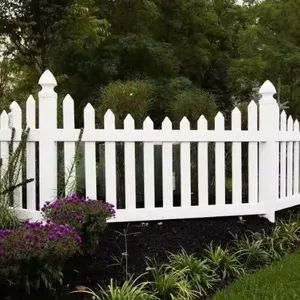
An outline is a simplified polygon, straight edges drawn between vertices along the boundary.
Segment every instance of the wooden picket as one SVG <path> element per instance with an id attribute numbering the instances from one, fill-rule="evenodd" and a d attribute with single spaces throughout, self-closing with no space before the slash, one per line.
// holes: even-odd
<path id="1" fill-rule="evenodd" d="M 216 204 L 219 205 L 225 204 L 225 184 L 226 180 L 225 175 L 225 143 L 223 142 L 217 142 L 215 146 L 215 190 Z M 216 116 L 215 121 L 215 131 L 217 131 L 221 135 L 224 130 L 225 127 L 224 122 L 224 117 L 220 111 Z"/>
<path id="2" fill-rule="evenodd" d="M 294 142 L 294 152 L 293 171 L 294 179 L 293 188 L 293 195 L 295 195 L 299 194 L 299 142 Z M 294 124 L 294 128 L 293 128 L 295 132 L 299 132 L 299 124 L 298 120 L 295 120 Z"/>
<path id="3" fill-rule="evenodd" d="M 199 205 L 208 205 L 209 194 L 208 188 L 209 184 L 208 177 L 208 143 L 206 142 L 199 142 L 198 145 L 198 201 Z M 198 126 L 199 135 L 200 137 L 201 133 L 206 132 L 208 126 L 206 118 L 202 115 L 199 119 L 198 122 L 197 126 Z"/>
<path id="4" fill-rule="evenodd" d="M 293 192 L 293 142 L 291 141 L 290 140 L 287 144 L 287 196 L 292 196 Z M 294 131 L 293 130 L 293 120 L 291 116 L 288 119 L 287 131 L 290 132 Z"/>
<path id="5" fill-rule="evenodd" d="M 136 207 L 136 189 L 135 154 L 135 143 L 133 142 L 126 142 L 124 146 L 124 156 L 125 178 L 125 198 L 126 208 L 131 209 L 137 208 Z M 129 133 L 134 130 L 135 127 L 134 120 L 130 114 L 128 114 L 124 121 L 124 131 L 128 132 Z"/>
<path id="6" fill-rule="evenodd" d="M 13 120 L 11 126 L 16 130 L 13 145 L 13 151 L 16 151 L 20 143 L 18 140 L 22 131 L 22 112 L 20 107 L 17 102 L 13 101 L 10 106 L 11 112 L 13 115 Z M 14 190 L 14 207 L 21 208 L 22 208 L 22 185 Z M 22 181 L 22 162 L 20 161 L 19 165 L 16 170 L 14 170 L 15 174 L 14 175 L 14 184 L 19 185 Z"/>
<path id="7" fill-rule="evenodd" d="M 26 179 L 33 179 L 33 181 L 27 184 L 27 208 L 32 210 L 36 210 L 36 147 L 35 142 L 27 142 L 26 149 L 27 154 L 26 157 Z M 26 119 L 27 127 L 31 130 L 36 129 L 36 106 L 35 99 L 30 95 L 26 103 Z"/>
<path id="8" fill-rule="evenodd" d="M 241 203 L 242 195 L 242 160 L 241 143 L 239 142 L 235 142 L 233 143 L 232 144 L 232 203 L 235 204 Z M 232 130 L 235 131 L 240 131 L 241 129 L 241 113 L 239 109 L 235 108 L 232 112 Z"/>
<path id="9" fill-rule="evenodd" d="M 66 195 L 76 191 L 74 189 L 76 185 L 76 162 L 74 161 L 75 157 L 75 142 L 64 142 L 64 157 L 65 191 Z M 63 129 L 75 129 L 75 121 L 74 102 L 71 96 L 67 95 L 63 101 Z"/>
<path id="10" fill-rule="evenodd" d="M 282 198 L 286 197 L 286 152 L 287 154 L 286 142 L 281 142 L 280 145 L 280 198 Z M 280 118 L 280 128 L 281 132 L 286 132 L 286 115 L 285 111 L 282 111 Z"/>
<path id="11" fill-rule="evenodd" d="M 109 222 L 160 220 L 168 219 L 247 215 L 256 214 L 263 215 L 271 221 L 275 222 L 275 211 L 300 204 L 299 181 L 300 137 L 299 122 L 287 117 L 285 112 L 280 113 L 277 103 L 273 96 L 277 91 L 270 82 L 266 81 L 260 89 L 261 98 L 258 105 L 252 100 L 248 106 L 248 130 L 241 130 L 242 120 L 241 110 L 233 108 L 231 115 L 231 129 L 225 129 L 225 118 L 220 111 L 214 119 L 215 126 L 214 130 L 208 130 L 208 122 L 204 115 L 198 119 L 197 129 L 191 129 L 190 121 L 185 117 L 181 120 L 179 129 L 175 129 L 167 116 L 161 124 L 161 129 L 155 129 L 150 117 L 145 118 L 142 129 L 135 128 L 135 120 L 130 114 L 124 119 L 124 129 L 116 129 L 114 113 L 109 109 L 104 116 L 104 129 L 96 129 L 95 110 L 90 103 L 84 109 L 84 126 L 82 140 L 84 147 L 84 161 L 79 162 L 84 168 L 85 193 L 88 198 L 97 199 L 105 183 L 105 199 L 116 207 L 116 217 Z M 21 218 L 41 219 L 40 209 L 46 201 L 54 199 L 57 195 L 57 167 L 57 142 L 64 142 L 63 156 L 63 169 L 65 176 L 65 194 L 75 191 L 78 171 L 74 162 L 76 144 L 81 130 L 75 128 L 74 100 L 68 94 L 63 101 L 63 128 L 58 129 L 57 120 L 57 95 L 54 90 L 57 81 L 50 72 L 46 71 L 38 82 L 42 86 L 37 103 L 31 95 L 26 102 L 26 123 L 30 130 L 29 136 L 26 146 L 26 177 L 35 179 L 26 186 L 25 208 L 22 208 L 22 187 L 16 190 L 14 197 L 17 215 Z M 1 179 L 8 164 L 9 144 L 12 132 L 8 115 L 4 110 L 0 117 L 0 156 L 2 160 Z M 13 102 L 10 107 L 12 125 L 16 130 L 14 150 L 20 141 L 22 130 L 22 111 L 17 103 Z M 117 169 L 117 144 L 124 147 L 125 198 L 117 193 L 120 179 Z M 162 199 L 156 199 L 157 177 L 156 166 L 158 162 L 154 145 L 162 145 Z M 228 164 L 225 157 L 225 143 L 231 143 L 232 178 L 226 177 Z M 243 173 L 242 158 L 242 142 L 248 143 L 248 174 Z M 229 178 L 232 183 L 232 204 L 226 204 L 226 182 Z M 175 192 L 180 191 L 180 203 L 174 204 L 174 176 L 178 180 L 180 175 L 180 190 L 177 186 Z M 143 171 L 143 204 L 141 207 L 137 195 L 142 196 L 139 185 L 139 171 Z M 192 169 L 190 165 L 196 161 L 197 177 L 196 187 L 192 187 Z M 143 165 L 139 166 L 140 159 L 136 150 L 136 143 L 143 143 Z M 242 181 L 248 180 L 248 201 L 243 201 Z M 100 162 L 96 156 L 96 147 L 99 143 L 106 154 L 100 156 Z M 39 150 L 39 175 L 36 174 L 36 142 Z M 191 142 L 197 144 L 197 156 L 192 156 Z M 198 205 L 192 204 L 192 195 L 195 191 L 198 195 Z M 211 191 L 210 186 L 215 187 L 215 204 L 210 199 Z M 209 168 L 214 154 L 214 174 L 210 174 Z M 36 190 L 39 186 L 39 204 L 36 208 Z M 174 144 L 180 144 L 180 154 L 173 150 Z M 209 142 L 215 147 L 214 153 L 210 152 Z M 39 110 L 37 127 L 36 123 L 36 106 Z M 119 205 L 119 200 L 124 201 L 125 205 Z M 156 207 L 156 200 L 163 204 Z M 23 179 L 19 174 L 18 183 Z M 215 182 L 210 182 L 210 178 L 214 178 Z M 123 157 L 118 162 L 122 163 Z M 177 175 L 177 167 L 180 171 Z"/>
<path id="12" fill-rule="evenodd" d="M 185 142 L 180 144 L 180 165 L 181 187 L 181 206 L 183 207 L 187 207 L 191 206 L 191 155 L 190 151 L 191 151 L 189 142 Z M 188 132 L 190 129 L 190 124 L 187 118 L 183 118 L 181 122 L 180 123 L 180 130 L 184 132 Z"/>
<path id="13" fill-rule="evenodd" d="M 171 142 L 163 142 L 162 151 L 162 163 L 163 175 L 162 179 L 163 187 L 163 207 L 165 208 L 169 208 L 173 206 L 173 146 Z M 162 123 L 162 131 L 166 134 L 164 135 L 168 135 L 168 133 L 172 131 L 172 124 L 169 118 L 166 117 Z"/>
<path id="14" fill-rule="evenodd" d="M 258 142 L 249 142 L 248 145 L 248 202 L 253 204 L 258 203 Z M 258 128 L 258 121 L 257 106 L 255 102 L 252 100 L 248 106 L 248 132 L 256 132 Z"/>
<path id="15" fill-rule="evenodd" d="M 86 142 L 84 146 L 85 168 L 85 188 L 87 197 L 93 199 L 97 199 L 97 191 L 96 168 L 96 151 L 95 142 Z M 95 129 L 95 111 L 91 104 L 87 104 L 84 110 L 84 130 L 90 130 Z"/>

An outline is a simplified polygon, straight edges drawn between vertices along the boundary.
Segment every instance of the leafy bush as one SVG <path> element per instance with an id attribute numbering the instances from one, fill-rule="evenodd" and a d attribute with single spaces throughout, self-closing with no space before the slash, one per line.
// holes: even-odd
<path id="1" fill-rule="evenodd" d="M 240 262 L 237 253 L 233 252 L 226 248 L 222 250 L 221 246 L 214 247 L 211 243 L 206 250 L 208 262 L 211 266 L 222 279 L 228 278 L 232 278 L 240 276 L 244 274 L 245 273 L 243 267 Z"/>
<path id="2" fill-rule="evenodd" d="M 76 194 L 72 194 L 62 199 L 58 199 L 50 203 L 46 203 L 42 209 L 45 218 L 57 224 L 67 224 L 73 226 L 77 231 L 83 240 L 83 249 L 85 253 L 93 253 L 98 245 L 100 233 L 106 228 L 106 220 L 114 216 L 115 212 L 112 205 L 106 202 L 87 199 Z"/>
<path id="3" fill-rule="evenodd" d="M 122 286 L 119 286 L 111 280 L 110 284 L 107 290 L 102 288 L 100 285 L 98 288 L 98 290 L 94 291 L 91 289 L 84 287 L 78 287 L 74 293 L 84 293 L 88 294 L 92 296 L 94 300 L 151 300 L 158 299 L 153 295 L 149 294 L 147 288 L 149 284 L 148 282 L 137 283 L 138 278 L 134 280 L 132 278 L 124 282 Z"/>
<path id="4" fill-rule="evenodd" d="M 212 125 L 215 116 L 217 112 L 217 106 L 214 97 L 210 94 L 204 91 L 196 89 L 190 89 L 192 90 L 182 91 L 176 95 L 174 101 L 170 105 L 170 112 L 174 120 L 178 122 L 185 116 L 188 118 L 191 123 L 191 127 L 195 129 L 197 121 L 201 115 L 204 115 L 207 119 L 210 125 Z"/>
<path id="5" fill-rule="evenodd" d="M 163 265 L 158 267 L 154 265 L 152 266 L 148 266 L 147 270 L 149 274 L 152 279 L 151 284 L 154 295 L 158 298 L 162 300 L 191 300 L 196 299 L 198 295 L 197 291 L 193 290 L 191 283 L 186 279 L 186 273 L 187 269 L 179 271 L 174 269 L 169 266 Z"/>
<path id="6" fill-rule="evenodd" d="M 218 282 L 219 278 L 215 272 L 208 263 L 207 260 L 202 260 L 198 259 L 193 255 L 189 255 L 183 250 L 178 254 L 170 254 L 169 258 L 170 266 L 176 270 L 184 273 L 187 279 L 190 283 L 193 289 L 199 293 L 199 296 L 203 296 L 207 295 L 207 291 L 213 288 L 214 284 Z"/>
<path id="7" fill-rule="evenodd" d="M 63 276 L 62 271 L 65 260 L 77 252 L 80 248 L 81 239 L 73 227 L 66 225 L 59 225 L 48 222 L 46 223 L 38 222 L 32 223 L 26 222 L 23 227 L 18 228 L 14 230 L 0 230 L 0 262 L 1 268 L 0 272 L 10 281 L 25 289 L 29 294 L 32 289 L 38 289 L 42 284 L 47 288 L 51 288 L 56 283 L 62 283 Z"/>
<path id="8" fill-rule="evenodd" d="M 245 237 L 242 239 L 236 242 L 236 247 L 238 250 L 237 252 L 240 257 L 240 259 L 247 269 L 254 270 L 261 266 L 266 265 L 270 263 L 272 259 L 271 252 L 273 250 L 268 247 L 266 242 L 265 233 L 261 234 L 253 234 L 249 237 Z"/>
<path id="9" fill-rule="evenodd" d="M 147 117 L 148 111 L 153 98 L 154 87 L 153 84 L 145 80 L 134 80 L 132 81 L 123 81 L 125 82 L 118 81 L 112 82 L 107 85 L 100 90 L 100 94 L 98 99 L 99 103 L 97 107 L 98 115 L 102 117 L 108 109 L 111 109 L 115 116 L 116 126 L 119 128 L 123 126 L 123 121 L 129 112 L 135 120 L 137 125 L 140 126 L 145 118 Z M 101 123 L 104 120 L 100 120 Z"/>

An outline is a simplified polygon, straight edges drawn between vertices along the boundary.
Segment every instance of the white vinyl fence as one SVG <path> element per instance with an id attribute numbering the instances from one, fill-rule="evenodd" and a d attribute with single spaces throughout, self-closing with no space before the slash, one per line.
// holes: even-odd
<path id="1" fill-rule="evenodd" d="M 97 199 L 98 172 L 96 155 L 100 142 L 105 154 L 99 157 L 105 167 L 104 178 L 101 184 L 105 185 L 105 200 L 117 206 L 116 217 L 111 222 L 141 221 L 228 216 L 263 215 L 274 223 L 275 211 L 300 204 L 299 183 L 299 144 L 300 140 L 299 123 L 286 115 L 284 111 L 280 114 L 277 102 L 272 96 L 277 92 L 271 82 L 266 81 L 260 89 L 261 98 L 258 105 L 253 101 L 248 105 L 247 130 L 241 130 L 241 112 L 237 107 L 231 112 L 231 130 L 225 130 L 224 117 L 220 111 L 216 116 L 214 130 L 208 130 L 207 120 L 203 115 L 198 119 L 197 129 L 190 129 L 190 124 L 187 118 L 183 118 L 178 129 L 173 129 L 171 121 L 166 117 L 160 129 L 154 129 L 152 120 L 148 117 L 144 120 L 143 129 L 135 129 L 135 121 L 129 114 L 124 121 L 124 129 L 115 129 L 115 120 L 113 112 L 109 110 L 104 117 L 104 129 L 95 129 L 95 109 L 88 103 L 84 110 L 84 127 L 82 141 L 84 148 L 84 167 L 85 193 L 88 198 Z M 74 101 L 68 94 L 63 101 L 63 128 L 57 129 L 57 95 L 54 90 L 57 82 L 49 70 L 41 76 L 39 83 L 42 88 L 39 94 L 38 104 L 31 95 L 26 102 L 26 123 L 30 130 L 26 152 L 26 178 L 33 178 L 34 181 L 16 191 L 14 197 L 14 206 L 21 219 L 39 219 L 41 215 L 39 210 L 46 201 L 53 200 L 57 195 L 58 173 L 63 167 L 70 178 L 74 180 L 78 173 L 75 167 L 68 173 L 74 160 L 75 148 L 81 129 L 75 129 Z M 7 112 L 3 111 L 1 115 L 0 143 L 2 160 L 4 167 L 8 161 L 8 145 L 11 138 L 12 127 L 16 128 L 15 145 L 20 140 L 22 129 L 22 110 L 14 101 L 11 105 L 10 122 Z M 124 205 L 120 206 L 118 202 L 118 192 L 117 156 L 116 143 L 121 143 L 124 147 L 122 154 L 124 163 Z M 161 143 L 162 181 L 162 197 L 161 205 L 156 205 L 155 162 L 155 146 Z M 137 206 L 137 179 L 140 175 L 136 174 L 136 144 L 141 145 L 142 152 L 143 190 L 142 204 Z M 178 159 L 180 166 L 180 198 L 178 204 L 174 206 L 174 162 L 173 158 L 174 144 L 180 147 Z M 229 142 L 231 152 L 231 201 L 226 201 L 226 150 Z M 195 168 L 191 169 L 191 145 L 196 145 L 196 179 L 197 199 L 192 201 L 192 178 Z M 208 170 L 210 151 L 209 144 L 213 144 L 215 173 L 212 185 Z M 57 165 L 57 142 L 64 142 L 63 164 Z M 243 173 L 242 158 L 242 147 L 245 143 L 247 147 L 247 167 Z M 246 177 L 247 201 L 243 200 L 243 183 Z M 213 186 L 215 200 L 211 203 L 209 189 Z M 66 187 L 66 192 L 71 190 L 69 182 Z"/>

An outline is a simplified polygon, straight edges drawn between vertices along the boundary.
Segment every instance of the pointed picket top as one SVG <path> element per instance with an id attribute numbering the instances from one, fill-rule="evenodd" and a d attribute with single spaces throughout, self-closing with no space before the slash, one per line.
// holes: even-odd
<path id="1" fill-rule="evenodd" d="M 110 109 L 105 113 L 104 118 L 104 125 L 105 129 L 115 129 L 115 117 L 112 111 Z"/>
<path id="2" fill-rule="evenodd" d="M 232 122 L 232 129 L 241 129 L 241 112 L 238 107 L 235 107 L 232 111 L 231 115 L 232 117 L 231 124 Z"/>
<path id="3" fill-rule="evenodd" d="M 261 86 L 259 90 L 259 94 L 263 95 L 261 96 L 267 95 L 272 96 L 276 93 L 276 89 L 272 83 L 268 80 L 267 81 L 266 80 L 262 86 Z"/>
<path id="4" fill-rule="evenodd" d="M 288 131 L 292 131 L 293 129 L 293 124 L 294 122 L 292 116 L 289 116 L 288 121 Z"/>
<path id="5" fill-rule="evenodd" d="M 75 124 L 74 109 L 74 101 L 70 95 L 68 94 L 67 94 L 64 99 L 63 102 L 63 124 L 64 128 L 74 128 Z"/>
<path id="6" fill-rule="evenodd" d="M 201 115 L 197 122 L 197 126 L 198 130 L 207 130 L 208 126 L 208 122 L 204 115 Z"/>
<path id="7" fill-rule="evenodd" d="M 219 129 L 222 130 L 224 129 L 224 125 L 225 121 L 223 114 L 220 112 L 218 112 L 215 118 L 215 129 Z"/>
<path id="8" fill-rule="evenodd" d="M 85 107 L 84 110 L 84 126 L 85 128 L 89 127 L 91 128 L 95 128 L 95 111 L 93 107 L 89 102 Z"/>
<path id="9" fill-rule="evenodd" d="M 30 95 L 27 100 L 26 103 L 26 123 L 29 128 L 35 128 L 36 124 L 36 102 L 32 95 Z"/>
<path id="10" fill-rule="evenodd" d="M 149 116 L 144 120 L 143 124 L 143 128 L 149 130 L 153 130 L 154 126 L 153 122 Z"/>
<path id="11" fill-rule="evenodd" d="M 166 116 L 162 123 L 162 129 L 172 130 L 172 124 L 171 120 L 167 117 Z"/>
<path id="12" fill-rule="evenodd" d="M 232 117 L 240 117 L 241 116 L 241 112 L 239 108 L 237 107 L 235 107 L 232 111 Z"/>
<path id="13" fill-rule="evenodd" d="M 257 110 L 257 105 L 255 101 L 253 100 L 252 99 L 248 105 L 248 109 L 251 109 L 256 108 Z"/>
<path id="14" fill-rule="evenodd" d="M 48 70 L 46 70 L 41 76 L 38 83 L 42 86 L 42 88 L 46 87 L 55 88 L 53 87 L 57 86 L 57 82 L 53 74 Z"/>
<path id="15" fill-rule="evenodd" d="M 7 112 L 4 110 L 3 110 L 0 116 L 0 127 L 3 129 L 7 129 L 9 126 L 9 120 Z"/>
<path id="16" fill-rule="evenodd" d="M 135 122 L 133 118 L 129 113 L 124 120 L 124 129 L 134 129 L 135 127 Z"/>
<path id="17" fill-rule="evenodd" d="M 67 107 L 65 108 L 69 107 L 74 106 L 74 101 L 72 97 L 71 98 L 70 94 L 67 94 L 64 99 L 63 102 L 63 107 Z"/>
<path id="18" fill-rule="evenodd" d="M 189 120 L 185 117 L 183 117 L 180 123 L 180 129 L 183 130 L 189 130 L 190 128 L 190 124 Z"/>
<path id="19" fill-rule="evenodd" d="M 299 130 L 299 121 L 296 119 L 294 122 L 294 131 L 298 132 Z"/>
<path id="20" fill-rule="evenodd" d="M 13 101 L 10 105 L 9 107 L 11 111 L 16 110 L 17 110 L 21 111 L 21 109 L 19 105 L 16 101 Z"/>
<path id="21" fill-rule="evenodd" d="M 281 113 L 281 119 L 286 120 L 286 118 L 287 116 L 285 111 L 283 110 Z"/>
<path id="22" fill-rule="evenodd" d="M 33 96 L 31 95 L 27 98 L 26 105 L 28 106 L 35 105 L 35 100 Z"/>
<path id="23" fill-rule="evenodd" d="M 286 131 L 287 123 L 287 116 L 285 111 L 284 110 L 281 112 L 280 119 L 280 130 L 282 131 Z"/>

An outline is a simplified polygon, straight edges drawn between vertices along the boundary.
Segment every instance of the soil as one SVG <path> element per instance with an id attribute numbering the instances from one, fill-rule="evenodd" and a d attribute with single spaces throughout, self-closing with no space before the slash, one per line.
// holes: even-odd
<path id="1" fill-rule="evenodd" d="M 41 291 L 38 293 L 27 296 L 11 287 L 0 285 L 0 299 L 21 300 L 29 300 L 80 299 L 73 295 L 69 296 L 69 291 L 73 291 L 75 286 L 83 286 L 94 287 L 98 284 L 106 286 L 112 278 L 122 283 L 126 278 L 125 265 L 125 257 L 127 251 L 128 265 L 128 272 L 133 275 L 137 276 L 145 272 L 146 265 L 145 261 L 147 257 L 155 260 L 159 263 L 166 262 L 168 252 L 176 253 L 183 247 L 189 253 L 195 253 L 200 256 L 208 244 L 212 242 L 217 245 L 225 245 L 232 241 L 234 237 L 249 233 L 249 231 L 255 232 L 259 232 L 263 230 L 270 232 L 274 225 L 264 218 L 256 216 L 249 216 L 240 221 L 238 217 L 182 220 L 141 223 L 121 223 L 109 224 L 105 232 L 101 237 L 101 241 L 96 255 L 88 257 L 75 257 L 68 261 L 65 271 L 64 286 L 53 293 L 46 292 Z M 300 205 L 292 209 L 282 211 L 277 214 L 276 218 L 287 218 L 292 213 L 300 212 Z"/>

